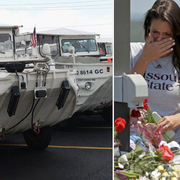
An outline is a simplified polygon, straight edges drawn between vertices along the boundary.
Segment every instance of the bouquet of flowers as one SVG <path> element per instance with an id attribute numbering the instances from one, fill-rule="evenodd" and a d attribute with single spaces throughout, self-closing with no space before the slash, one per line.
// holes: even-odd
<path id="1" fill-rule="evenodd" d="M 143 107 L 140 107 L 136 109 L 138 110 L 133 109 L 131 112 L 130 117 L 130 125 L 133 125 L 140 133 L 143 140 L 144 138 L 144 143 L 148 146 L 149 146 L 147 142 L 148 142 L 157 148 L 162 139 L 162 135 L 168 142 L 169 138 L 170 137 L 167 137 L 165 133 L 162 133 L 163 127 L 164 126 L 157 125 L 157 123 L 153 117 L 152 112 L 149 107 L 147 103 L 149 99 L 145 99 L 143 103 Z"/>

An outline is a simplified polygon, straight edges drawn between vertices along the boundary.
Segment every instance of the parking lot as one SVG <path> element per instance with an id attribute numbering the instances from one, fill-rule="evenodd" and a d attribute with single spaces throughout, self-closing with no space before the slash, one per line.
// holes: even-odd
<path id="1" fill-rule="evenodd" d="M 112 164 L 112 128 L 111 124 L 106 121 L 100 116 L 94 117 L 82 117 L 78 128 L 71 132 L 63 131 L 61 127 L 57 125 L 53 127 L 52 136 L 51 142 L 47 149 L 40 151 L 30 151 L 26 145 L 23 137 L 22 133 L 18 133 L 11 135 L 6 135 L 6 139 L 0 143 L 0 158 L 1 156 L 0 165 L 0 180 L 71 180 L 112 180 L 112 171 L 113 173 Z"/>

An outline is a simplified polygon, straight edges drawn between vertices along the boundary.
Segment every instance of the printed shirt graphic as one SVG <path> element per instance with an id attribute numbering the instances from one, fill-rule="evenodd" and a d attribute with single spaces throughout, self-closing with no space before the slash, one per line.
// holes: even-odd
<path id="1" fill-rule="evenodd" d="M 154 68 L 162 69 L 162 68 L 161 64 L 159 64 Z"/>
<path id="2" fill-rule="evenodd" d="M 149 101 L 148 104 L 149 104 L 152 111 L 155 111 L 163 117 L 163 116 L 170 115 L 178 113 L 180 113 L 180 88 L 179 83 L 180 81 L 177 74 L 174 70 L 172 64 L 172 55 L 163 58 L 159 58 L 150 62 L 148 66 L 144 75 L 145 80 L 147 81 L 148 87 L 148 97 Z M 131 43 L 131 69 L 133 68 L 140 55 L 141 55 L 144 44 L 145 43 Z M 179 133 L 179 137 L 180 137 L 180 128 L 179 128 L 175 131 L 179 131 L 176 135 L 178 135 Z"/>

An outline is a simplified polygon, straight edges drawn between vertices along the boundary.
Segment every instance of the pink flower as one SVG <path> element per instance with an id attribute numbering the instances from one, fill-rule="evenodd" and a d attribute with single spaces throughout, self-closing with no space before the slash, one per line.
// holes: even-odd
<path id="1" fill-rule="evenodd" d="M 164 144 L 162 144 L 157 150 L 156 152 L 161 152 L 162 154 L 162 159 L 168 162 L 173 159 L 174 159 L 174 155 L 171 150 L 170 150 L 168 146 L 164 146 Z"/>
<path id="2" fill-rule="evenodd" d="M 117 177 L 121 179 L 122 180 L 126 180 L 127 178 L 127 176 L 121 173 L 121 171 L 125 172 L 127 171 L 121 170 L 116 170 L 116 173 Z"/>
<path id="3" fill-rule="evenodd" d="M 163 127 L 155 124 L 145 123 L 146 122 L 141 122 L 141 123 L 138 127 L 139 131 L 151 142 L 153 146 L 158 147 L 158 146 L 162 139 L 162 133 Z"/>

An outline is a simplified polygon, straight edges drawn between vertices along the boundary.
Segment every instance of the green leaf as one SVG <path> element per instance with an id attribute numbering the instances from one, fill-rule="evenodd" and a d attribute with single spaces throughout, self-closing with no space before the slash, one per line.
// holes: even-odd
<path id="1" fill-rule="evenodd" d="M 139 163 L 140 166 L 145 166 L 145 165 L 147 162 L 147 160 L 143 160 L 143 158 Z"/>
<path id="2" fill-rule="evenodd" d="M 135 164 L 136 163 L 132 163 L 130 166 L 130 170 L 134 172 Z"/>
<path id="3" fill-rule="evenodd" d="M 129 172 L 120 172 L 123 174 L 129 177 L 130 178 L 139 178 L 139 174 L 131 172 L 127 171 Z"/>
<path id="4" fill-rule="evenodd" d="M 155 169 L 154 165 L 150 163 L 148 163 L 144 166 L 145 170 L 145 171 L 150 172 L 154 171 Z"/>
<path id="5" fill-rule="evenodd" d="M 134 163 L 138 163 L 141 159 L 138 157 L 136 158 L 135 159 Z"/>
<path id="6" fill-rule="evenodd" d="M 139 167 L 141 166 L 135 165 L 134 170 L 134 172 L 139 174 L 142 175 L 143 175 L 143 172 L 142 168 Z"/>
<path id="7" fill-rule="evenodd" d="M 151 112 L 150 108 L 148 108 L 147 111 L 149 122 L 150 123 L 152 123 L 157 124 L 157 123 L 153 117 L 152 114 L 152 110 Z"/>
<path id="8" fill-rule="evenodd" d="M 127 153 L 126 154 L 127 159 L 130 160 L 131 160 L 133 156 L 132 152 L 133 150 L 131 152 Z"/>
<path id="9" fill-rule="evenodd" d="M 139 141 L 136 141 L 136 148 L 134 150 L 136 155 L 140 155 L 144 152 L 143 147 L 142 149 L 139 145 Z"/>
<path id="10" fill-rule="evenodd" d="M 126 164 L 124 165 L 124 169 L 129 170 L 129 166 L 130 165 Z"/>
<path id="11" fill-rule="evenodd" d="M 160 151 L 157 151 L 155 152 L 156 156 L 156 160 L 158 161 L 162 160 L 162 154 L 164 154 Z"/>

